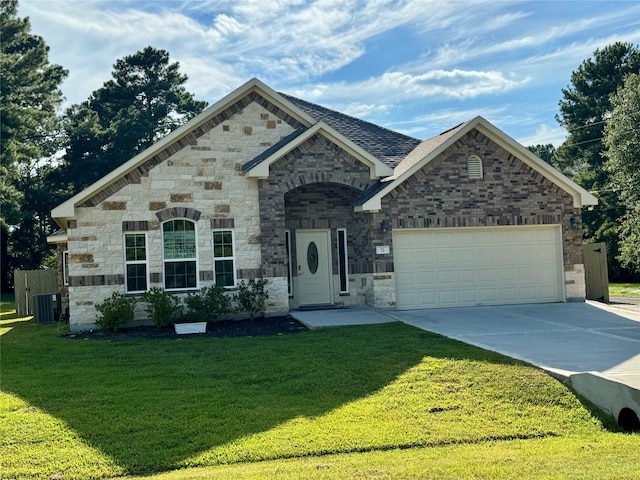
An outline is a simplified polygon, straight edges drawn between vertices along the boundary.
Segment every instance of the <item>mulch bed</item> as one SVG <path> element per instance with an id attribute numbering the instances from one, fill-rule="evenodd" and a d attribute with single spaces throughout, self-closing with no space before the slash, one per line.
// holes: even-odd
<path id="1" fill-rule="evenodd" d="M 93 339 L 111 341 L 118 341 L 144 339 L 178 339 L 194 337 L 215 337 L 219 338 L 228 337 L 274 336 L 297 333 L 309 330 L 303 324 L 288 316 L 261 318 L 251 320 L 232 320 L 218 321 L 208 324 L 206 333 L 198 334 L 177 335 L 173 327 L 161 328 L 150 326 L 142 326 L 123 328 L 116 332 L 109 332 L 101 330 L 79 332 L 66 334 L 65 338 L 76 339 Z"/>

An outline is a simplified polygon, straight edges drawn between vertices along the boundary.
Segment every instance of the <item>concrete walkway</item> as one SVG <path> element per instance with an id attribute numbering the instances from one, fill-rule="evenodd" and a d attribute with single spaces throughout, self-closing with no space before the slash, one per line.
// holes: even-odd
<path id="1" fill-rule="evenodd" d="M 640 418 L 640 305 L 605 305 L 594 302 L 581 303 L 567 303 L 472 307 L 403 311 L 350 308 L 315 311 L 293 311 L 291 315 L 311 328 L 381 323 L 398 321 L 525 361 L 541 368 L 572 385 L 574 389 L 617 418 L 621 408 L 631 408 Z"/>

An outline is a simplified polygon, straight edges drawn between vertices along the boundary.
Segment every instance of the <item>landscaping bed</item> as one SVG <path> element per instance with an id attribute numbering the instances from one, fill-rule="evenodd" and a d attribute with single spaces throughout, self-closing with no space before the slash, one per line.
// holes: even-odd
<path id="1" fill-rule="evenodd" d="M 102 330 L 96 330 L 65 334 L 65 338 L 76 339 L 93 339 L 111 341 L 121 341 L 141 339 L 173 339 L 205 336 L 222 338 L 229 337 L 246 337 L 273 336 L 297 333 L 309 330 L 306 326 L 289 316 L 278 316 L 274 317 L 240 320 L 227 320 L 208 323 L 206 333 L 183 335 L 176 334 L 173 326 L 163 327 L 147 326 L 123 327 L 117 332 Z"/>

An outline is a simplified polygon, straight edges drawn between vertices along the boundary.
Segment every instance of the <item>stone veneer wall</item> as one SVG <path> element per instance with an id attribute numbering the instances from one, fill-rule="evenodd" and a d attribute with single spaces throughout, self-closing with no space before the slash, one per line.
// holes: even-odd
<path id="1" fill-rule="evenodd" d="M 271 166 L 269 178 L 260 181 L 259 189 L 262 229 L 262 253 L 264 269 L 273 277 L 287 277 L 287 264 L 284 232 L 287 228 L 291 231 L 292 258 L 295 263 L 295 229 L 331 228 L 332 250 L 335 298 L 337 304 L 361 304 L 371 297 L 371 287 L 367 274 L 372 272 L 373 254 L 370 247 L 371 213 L 354 213 L 354 207 L 362 192 L 376 180 L 370 180 L 370 171 L 368 167 L 318 133 Z M 337 277 L 338 271 L 336 244 L 336 228 L 346 228 L 348 237 L 349 275 L 350 294 L 340 296 Z M 296 269 L 292 268 L 295 283 Z M 294 307 L 297 303 L 294 298 L 291 303 Z"/>
<path id="2" fill-rule="evenodd" d="M 504 225 L 549 225 L 558 224 L 562 226 L 562 241 L 567 299 L 585 299 L 582 245 L 581 210 L 573 207 L 572 197 L 521 161 L 480 133 L 474 130 L 461 139 L 383 199 L 381 212 L 374 215 L 374 223 L 385 221 L 390 227 L 385 233 L 374 228 L 373 239 L 375 244 L 392 245 L 391 228 L 468 227 L 478 227 Z M 376 272 L 381 284 L 374 288 L 388 297 L 392 289 L 387 278 L 379 272 L 393 272 L 393 249 L 387 262 L 376 262 Z M 468 179 L 467 160 L 470 155 L 477 155 L 482 159 L 484 175 L 483 179 Z M 395 299 L 387 298 L 386 306 L 395 305 Z"/>
<path id="3" fill-rule="evenodd" d="M 258 102 L 250 102 L 220 123 L 162 161 L 127 183 L 118 185 L 117 189 L 94 205 L 91 200 L 76 209 L 77 219 L 69 222 L 68 241 L 70 268 L 70 320 L 72 329 L 78 330 L 95 327 L 95 306 L 115 291 L 124 291 L 123 231 L 143 231 L 147 233 L 147 248 L 151 285 L 162 285 L 162 258 L 161 219 L 186 216 L 197 220 L 199 288 L 212 283 L 213 260 L 211 246 L 213 228 L 232 228 L 234 232 L 236 265 L 239 278 L 257 277 L 261 271 L 261 237 L 258 204 L 258 181 L 244 176 L 241 166 L 293 131 L 293 127 Z M 280 312 L 288 310 L 286 275 L 283 286 L 282 278 L 270 278 L 269 288 L 270 296 L 268 311 Z"/>

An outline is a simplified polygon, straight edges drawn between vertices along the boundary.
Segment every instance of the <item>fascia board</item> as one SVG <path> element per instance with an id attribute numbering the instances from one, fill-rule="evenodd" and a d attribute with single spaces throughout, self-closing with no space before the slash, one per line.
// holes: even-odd
<path id="1" fill-rule="evenodd" d="M 268 178 L 270 165 L 284 156 L 306 141 L 314 135 L 319 133 L 338 145 L 350 154 L 367 165 L 370 170 L 370 178 L 375 179 L 392 174 L 392 169 L 373 156 L 344 136 L 323 122 L 318 122 L 306 131 L 255 166 L 247 171 L 246 175 L 250 177 L 264 179 Z"/>
<path id="2" fill-rule="evenodd" d="M 75 217 L 75 206 L 82 203 L 96 193 L 105 188 L 143 163 L 171 144 L 183 137 L 206 122 L 212 117 L 223 111 L 241 98 L 253 91 L 259 93 L 267 99 L 280 107 L 288 114 L 305 124 L 311 125 L 315 122 L 312 118 L 258 79 L 253 78 L 233 91 L 189 121 L 146 149 L 63 203 L 51 211 L 52 217 L 59 225 L 63 219 Z"/>
<path id="3" fill-rule="evenodd" d="M 497 143 L 508 151 L 515 155 L 533 169 L 566 192 L 572 195 L 575 208 L 581 208 L 585 206 L 598 205 L 598 199 L 582 187 L 571 180 L 556 169 L 539 158 L 529 150 L 481 117 L 480 120 L 475 127 L 483 134 Z"/>
<path id="4" fill-rule="evenodd" d="M 68 236 L 69 235 L 66 234 L 62 235 L 54 235 L 48 236 L 46 237 L 47 243 L 52 244 L 67 243 L 68 241 Z"/>

